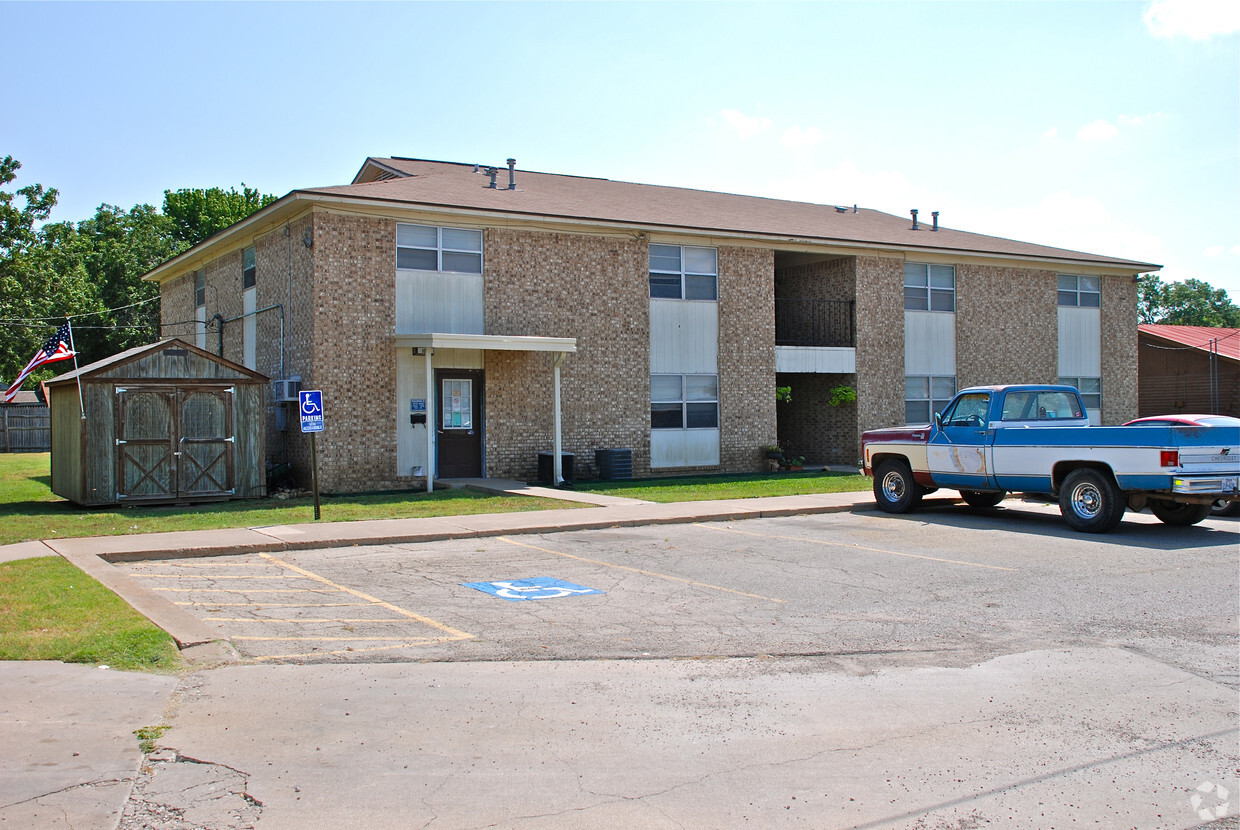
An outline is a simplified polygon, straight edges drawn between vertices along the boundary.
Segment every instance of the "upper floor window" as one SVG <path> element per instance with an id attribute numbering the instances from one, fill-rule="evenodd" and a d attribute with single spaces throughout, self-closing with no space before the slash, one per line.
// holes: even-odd
<path id="1" fill-rule="evenodd" d="M 397 223 L 397 269 L 407 269 L 475 274 L 482 274 L 482 231 Z"/>
<path id="2" fill-rule="evenodd" d="M 195 293 L 195 307 L 201 307 L 205 306 L 205 274 L 201 271 L 194 271 Z"/>
<path id="3" fill-rule="evenodd" d="M 247 289 L 256 287 L 256 265 L 255 250 L 252 246 L 244 249 L 243 254 L 243 288 Z"/>
<path id="4" fill-rule="evenodd" d="M 954 290 L 955 266 L 932 265 L 915 263 L 904 263 L 904 281 L 905 309 L 950 312 L 955 310 Z"/>
<path id="5" fill-rule="evenodd" d="M 1058 306 L 1100 308 L 1100 281 L 1098 277 L 1067 275 L 1060 274 L 1058 278 Z"/>
<path id="6" fill-rule="evenodd" d="M 649 248 L 649 263 L 650 297 L 657 298 L 717 301 L 717 250 L 712 248 L 651 244 Z"/>
<path id="7" fill-rule="evenodd" d="M 935 412 L 941 412 L 954 396 L 956 389 L 956 380 L 954 376 L 906 376 L 905 404 L 906 410 L 905 424 L 930 424 Z"/>
<path id="8" fill-rule="evenodd" d="M 651 375 L 651 429 L 674 429 L 717 428 L 719 424 L 718 397 L 718 375 L 668 374 Z"/>

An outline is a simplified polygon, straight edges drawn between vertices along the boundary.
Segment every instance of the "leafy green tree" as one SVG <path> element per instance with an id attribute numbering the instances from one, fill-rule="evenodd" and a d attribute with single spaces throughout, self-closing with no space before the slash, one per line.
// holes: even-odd
<path id="1" fill-rule="evenodd" d="M 168 190 L 164 192 L 163 214 L 171 220 L 174 237 L 190 245 L 198 244 L 218 232 L 245 218 L 276 200 L 275 196 L 261 193 L 243 183 L 241 191 L 231 188 L 226 191 L 220 188 Z"/>
<path id="2" fill-rule="evenodd" d="M 1202 280 L 1190 279 L 1180 282 L 1164 282 L 1157 275 L 1147 274 L 1140 277 L 1138 283 L 1138 310 L 1140 322 L 1170 325 L 1240 328 L 1240 308 L 1233 304 L 1225 290 L 1215 288 Z"/>

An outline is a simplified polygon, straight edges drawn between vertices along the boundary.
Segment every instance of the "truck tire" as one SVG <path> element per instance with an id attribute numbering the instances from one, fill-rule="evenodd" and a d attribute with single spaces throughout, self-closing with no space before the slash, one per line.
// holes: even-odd
<path id="1" fill-rule="evenodd" d="M 1081 532 L 1096 533 L 1109 532 L 1120 524 L 1125 510 L 1125 501 L 1121 491 L 1108 473 L 1092 468 L 1082 468 L 1069 473 L 1059 492 L 1059 503 L 1062 516 L 1073 529 Z"/>
<path id="2" fill-rule="evenodd" d="M 1153 500 L 1148 503 L 1152 513 L 1161 521 L 1166 524 L 1176 526 L 1190 526 L 1200 522 L 1211 515 L 1213 504 L 1202 504 L 1182 503 L 1159 500 Z"/>
<path id="3" fill-rule="evenodd" d="M 962 498 L 969 506 L 977 508 L 993 508 L 1003 501 L 1007 495 L 1006 491 L 993 492 L 985 491 L 977 491 L 961 490 L 960 494 Z"/>
<path id="4" fill-rule="evenodd" d="M 916 483 L 908 465 L 903 461 L 891 459 L 881 463 L 875 471 L 873 490 L 878 507 L 885 512 L 894 513 L 906 513 L 916 508 L 921 501 L 924 492 L 922 487 Z"/>
<path id="5" fill-rule="evenodd" d="M 1229 501 L 1220 500 L 1213 503 L 1211 512 L 1213 516 L 1217 517 L 1221 516 L 1225 517 L 1240 516 L 1240 501 Z"/>

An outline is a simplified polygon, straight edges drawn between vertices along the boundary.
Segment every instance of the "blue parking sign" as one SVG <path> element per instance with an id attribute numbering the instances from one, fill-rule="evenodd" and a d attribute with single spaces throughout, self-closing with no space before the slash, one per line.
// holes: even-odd
<path id="1" fill-rule="evenodd" d="M 322 404 L 322 393 L 318 390 L 299 391 L 299 405 L 301 433 L 324 432 L 324 416 Z"/>

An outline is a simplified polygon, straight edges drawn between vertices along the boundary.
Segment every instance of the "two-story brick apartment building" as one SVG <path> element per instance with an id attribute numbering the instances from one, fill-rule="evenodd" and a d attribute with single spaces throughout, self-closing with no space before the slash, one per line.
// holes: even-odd
<path id="1" fill-rule="evenodd" d="M 402 158 L 369 158 L 349 185 L 297 190 L 147 274 L 161 286 L 163 329 L 277 379 L 269 398 L 267 447 L 274 460 L 286 457 L 304 472 L 309 452 L 290 398 L 297 386 L 323 390 L 327 428 L 318 445 L 323 488 L 342 491 L 410 486 L 425 476 L 535 478 L 538 454 L 559 446 L 575 454 L 580 477 L 599 448 L 630 448 L 635 475 L 763 469 L 763 448 L 778 441 L 815 462 L 855 462 L 860 430 L 927 419 L 960 386 L 985 383 L 1070 380 L 1081 385 L 1096 421 L 1116 423 L 1137 415 L 1136 275 L 1158 266 L 970 233 L 853 206 L 821 205 L 579 177 Z M 827 407 L 830 388 L 854 386 L 856 404 Z M 775 386 L 792 386 L 792 402 L 776 404 Z"/>

